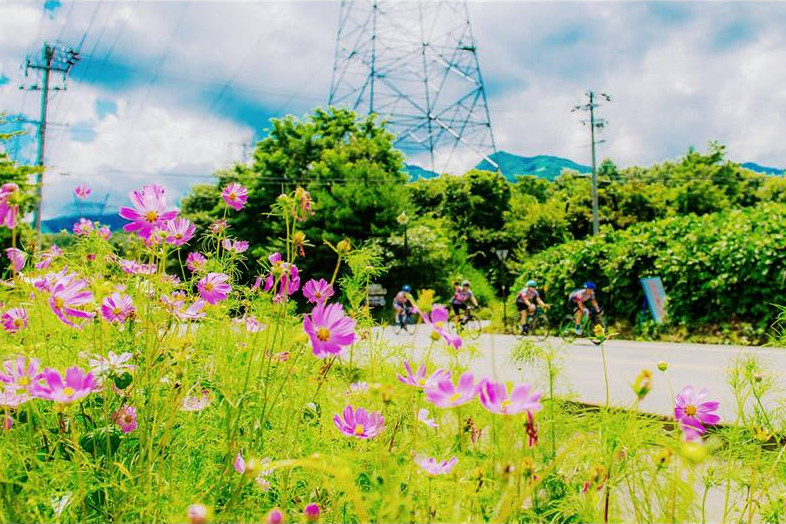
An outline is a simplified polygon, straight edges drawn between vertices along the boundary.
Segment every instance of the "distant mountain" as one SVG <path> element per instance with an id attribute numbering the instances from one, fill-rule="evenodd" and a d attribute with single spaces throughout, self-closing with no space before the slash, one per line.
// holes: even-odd
<path id="1" fill-rule="evenodd" d="M 519 156 L 502 151 L 490 155 L 490 158 L 498 164 L 503 175 L 512 182 L 516 182 L 516 175 L 532 175 L 552 181 L 558 177 L 565 168 L 583 173 L 591 173 L 591 167 L 578 164 L 568 159 L 553 156 L 541 155 L 530 157 Z M 475 167 L 480 170 L 496 171 L 493 165 L 485 159 Z"/>
<path id="2" fill-rule="evenodd" d="M 429 170 L 422 168 L 418 166 L 409 164 L 405 164 L 404 171 L 410 175 L 410 181 L 415 181 L 419 179 L 427 179 L 434 178 L 439 176 L 439 174 Z"/>
<path id="3" fill-rule="evenodd" d="M 777 168 L 762 166 L 756 163 L 752 162 L 741 163 L 741 166 L 752 171 L 765 174 L 772 175 L 776 175 L 780 176 L 785 174 L 785 170 L 781 168 Z"/>

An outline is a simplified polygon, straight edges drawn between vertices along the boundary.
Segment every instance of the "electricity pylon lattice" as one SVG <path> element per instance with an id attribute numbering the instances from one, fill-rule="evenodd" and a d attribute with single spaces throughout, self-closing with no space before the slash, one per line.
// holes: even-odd
<path id="1" fill-rule="evenodd" d="M 490 120 L 485 89 L 479 66 L 476 42 L 472 33 L 466 1 L 423 0 L 402 2 L 397 0 L 343 0 L 341 7 L 329 104 L 349 107 L 361 114 L 376 113 L 388 122 L 388 128 L 397 135 L 396 144 L 411 160 L 421 164 L 429 164 L 432 171 L 442 172 L 463 168 L 471 161 L 487 160 L 497 166 L 487 155 L 496 151 Z"/>

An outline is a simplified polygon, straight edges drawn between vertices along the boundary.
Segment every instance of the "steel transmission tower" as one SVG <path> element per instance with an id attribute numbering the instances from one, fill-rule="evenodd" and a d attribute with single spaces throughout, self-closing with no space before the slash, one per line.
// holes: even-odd
<path id="1" fill-rule="evenodd" d="M 343 0 L 341 7 L 329 104 L 349 107 L 362 114 L 376 113 L 388 122 L 389 129 L 397 135 L 396 146 L 418 163 L 430 165 L 432 171 L 443 172 L 455 166 L 465 168 L 469 160 L 485 158 L 494 166 L 499 167 L 488 155 L 496 151 L 490 120 L 485 89 L 479 66 L 476 42 L 472 33 L 466 1 L 422 0 L 404 2 L 396 0 Z"/>

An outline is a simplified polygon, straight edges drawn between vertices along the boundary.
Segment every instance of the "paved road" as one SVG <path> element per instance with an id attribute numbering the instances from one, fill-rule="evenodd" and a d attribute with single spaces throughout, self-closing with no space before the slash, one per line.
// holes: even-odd
<path id="1" fill-rule="evenodd" d="M 786 374 L 786 349 L 772 348 L 613 340 L 606 343 L 606 352 L 609 374 L 611 404 L 620 407 L 630 406 L 635 399 L 631 384 L 642 369 L 647 368 L 653 372 L 653 390 L 640 405 L 642 411 L 667 415 L 673 413 L 673 394 L 686 385 L 709 389 L 711 397 L 721 402 L 719 412 L 725 422 L 733 422 L 737 416 L 731 388 L 727 385 L 727 372 L 736 358 L 756 357 L 781 385 Z M 586 339 L 578 339 L 571 345 L 558 338 L 552 338 L 539 344 L 548 344 L 556 350 L 562 362 L 562 376 L 556 380 L 556 395 L 597 404 L 606 402 L 601 350 Z M 460 359 L 478 376 L 492 377 L 497 380 L 534 382 L 545 389 L 544 373 L 536 366 L 512 363 L 510 356 L 513 349 L 520 341 L 512 335 L 484 335 L 477 340 L 466 343 L 477 346 L 478 356 L 470 362 L 465 352 Z M 396 335 L 394 328 L 386 328 L 382 334 L 390 343 L 404 346 L 411 358 L 418 362 L 429 349 L 435 360 L 447 364 L 450 360 L 441 341 L 432 345 L 428 328 L 420 325 L 416 336 Z M 669 365 L 667 374 L 657 371 L 657 361 L 666 361 Z"/>

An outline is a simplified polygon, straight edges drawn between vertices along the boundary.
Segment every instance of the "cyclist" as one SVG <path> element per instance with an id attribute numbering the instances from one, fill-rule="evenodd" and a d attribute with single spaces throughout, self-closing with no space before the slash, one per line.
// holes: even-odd
<path id="1" fill-rule="evenodd" d="M 466 313 L 470 302 L 474 307 L 478 307 L 478 303 L 473 293 L 470 289 L 470 283 L 467 279 L 461 283 L 461 287 L 456 287 L 454 294 L 451 300 L 451 304 L 455 315 L 455 322 L 457 326 L 460 323 L 462 311 Z"/>
<path id="2" fill-rule="evenodd" d="M 411 294 L 411 287 L 408 285 L 404 285 L 400 291 L 395 296 L 393 300 L 393 304 L 395 312 L 395 317 L 401 329 L 407 332 L 407 320 L 409 313 L 409 309 L 415 305 L 413 296 Z"/>
<path id="3" fill-rule="evenodd" d="M 538 283 L 534 280 L 528 280 L 522 290 L 516 295 L 516 305 L 517 309 L 520 313 L 520 318 L 521 330 L 524 335 L 528 334 L 529 329 L 528 318 L 528 314 L 535 314 L 536 310 L 536 305 L 545 309 L 548 307 L 541 298 L 537 288 Z"/>
<path id="4" fill-rule="evenodd" d="M 599 314 L 603 311 L 598 304 L 595 293 L 596 285 L 591 281 L 584 282 L 583 289 L 577 289 L 570 293 L 569 300 L 576 305 L 575 328 L 576 335 L 581 335 L 581 324 L 585 314 L 589 316 L 590 312 L 586 304 L 588 301 L 592 305 L 595 313 Z"/>

